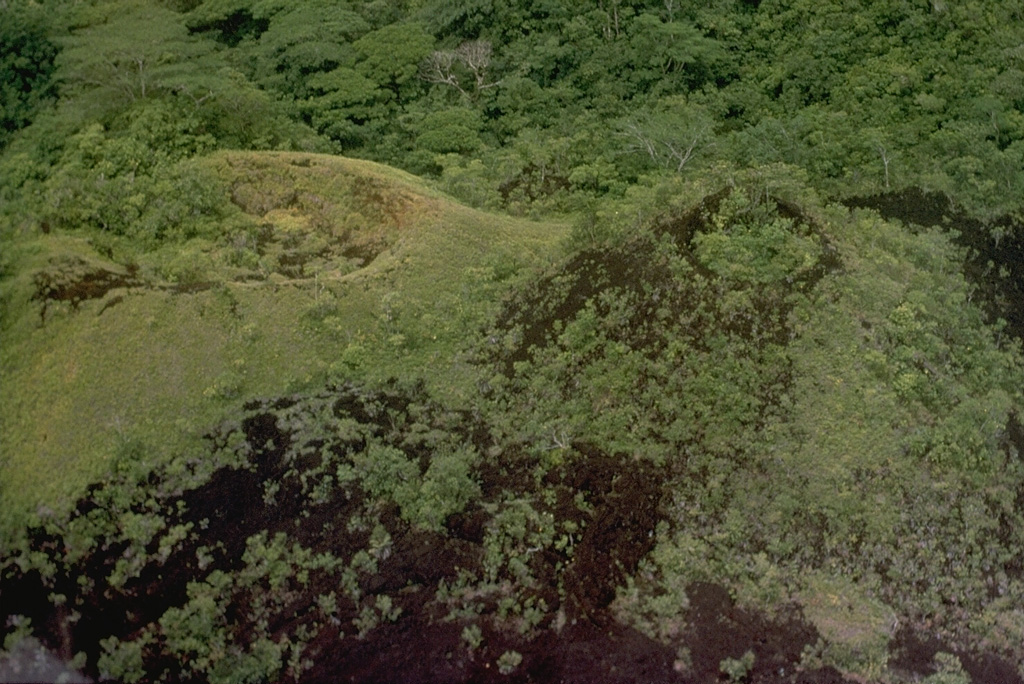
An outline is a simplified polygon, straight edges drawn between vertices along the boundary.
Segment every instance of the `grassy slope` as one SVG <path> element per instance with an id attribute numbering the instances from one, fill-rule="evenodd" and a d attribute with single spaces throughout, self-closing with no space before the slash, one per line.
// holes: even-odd
<path id="1" fill-rule="evenodd" d="M 216 154 L 205 161 L 221 177 L 242 213 L 231 221 L 230 233 L 158 253 L 136 256 L 145 286 L 111 290 L 104 297 L 81 302 L 76 311 L 68 302 L 53 305 L 41 325 L 38 302 L 32 302 L 33 276 L 55 259 L 73 257 L 118 273 L 125 269 L 101 257 L 86 239 L 63 235 L 43 235 L 11 244 L 12 276 L 4 282 L 6 309 L 3 333 L 0 468 L 2 507 L 7 515 L 42 503 L 57 508 L 106 467 L 119 448 L 135 442 L 165 456 L 186 446 L 245 397 L 288 392 L 330 375 L 371 378 L 414 373 L 425 376 L 435 391 L 456 401 L 469 377 L 458 351 L 493 305 L 502 280 L 553 253 L 567 226 L 556 222 L 537 223 L 481 213 L 456 204 L 409 175 L 367 162 L 311 154 L 235 153 Z M 196 287 L 192 293 L 174 291 L 167 279 Z M 344 252 L 378 255 L 365 265 Z"/>

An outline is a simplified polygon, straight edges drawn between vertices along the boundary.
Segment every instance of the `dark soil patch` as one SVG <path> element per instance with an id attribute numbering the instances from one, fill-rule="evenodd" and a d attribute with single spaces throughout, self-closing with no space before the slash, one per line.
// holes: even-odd
<path id="1" fill-rule="evenodd" d="M 694 583 L 687 588 L 690 605 L 687 615 L 688 630 L 684 638 L 692 660 L 690 674 L 694 681 L 705 682 L 723 679 L 720 666 L 727 659 L 740 660 L 748 651 L 754 654 L 754 660 L 745 680 L 754 683 L 787 682 L 848 682 L 831 668 L 814 671 L 801 671 L 800 664 L 803 647 L 814 644 L 819 636 L 817 630 L 805 621 L 796 605 L 773 618 L 737 607 L 726 589 L 716 584 Z"/>
<path id="2" fill-rule="evenodd" d="M 953 209 L 951 200 L 942 193 L 925 191 L 919 188 L 908 188 L 902 191 L 848 199 L 845 204 L 850 207 L 874 209 L 886 220 L 896 219 L 906 224 L 928 227 L 950 226 L 952 219 Z"/>
<path id="3" fill-rule="evenodd" d="M 586 459 L 579 468 L 575 468 L 569 473 L 562 473 L 561 491 L 566 500 L 562 503 L 567 509 L 575 492 L 585 492 L 596 509 L 586 528 L 563 577 L 567 591 L 584 615 L 595 614 L 608 606 L 615 597 L 616 588 L 635 572 L 640 560 L 654 547 L 654 528 L 662 515 L 660 510 L 662 474 L 648 464 L 639 462 L 630 465 L 627 457 L 609 457 L 592 445 L 573 445 Z"/>
<path id="4" fill-rule="evenodd" d="M 40 317 L 44 323 L 49 306 L 57 302 L 65 302 L 70 304 L 73 310 L 77 310 L 83 301 L 102 298 L 115 289 L 141 286 L 143 282 L 139 276 L 137 266 L 131 265 L 121 272 L 91 264 L 77 257 L 54 258 L 46 268 L 36 273 L 33 278 L 35 289 L 32 299 L 41 303 Z"/>
<path id="5" fill-rule="evenodd" d="M 578 254 L 552 274 L 544 278 L 520 296 L 508 303 L 499 316 L 496 325 L 498 330 L 516 330 L 515 347 L 503 352 L 502 364 L 506 375 L 512 375 L 514 364 L 530 359 L 533 348 L 545 346 L 552 341 L 552 335 L 566 322 L 573 319 L 600 292 L 614 289 L 640 294 L 646 284 L 651 288 L 664 287 L 672 278 L 664 263 L 659 263 L 652 258 L 653 243 L 644 239 L 631 244 L 621 250 L 586 250 Z M 629 330 L 642 331 L 644 320 L 651 320 L 653 301 L 648 299 L 647 304 L 637 307 L 630 318 Z"/>
<path id="6" fill-rule="evenodd" d="M 1002 442 L 1002 447 L 1007 457 L 1018 462 L 1024 462 L 1024 425 L 1020 416 L 1015 412 L 1010 414 Z M 1013 520 L 1003 512 L 998 513 L 1000 524 L 999 541 L 1004 544 L 1009 544 L 1018 531 Z M 1024 556 L 1017 554 L 1007 564 L 1004 569 L 1008 576 L 1015 579 L 1021 579 L 1024 575 Z M 1018 511 L 1024 511 L 1024 482 L 1020 482 L 1017 487 L 1014 500 L 1014 509 Z"/>
<path id="7" fill-rule="evenodd" d="M 389 633 L 370 643 L 359 644 L 339 662 L 327 656 L 308 673 L 308 682 L 362 682 L 432 684 L 444 682 L 454 684 L 485 684 L 537 682 L 571 684 L 630 684 L 637 682 L 686 684 L 688 680 L 673 669 L 674 656 L 670 649 L 633 630 L 618 624 L 599 624 L 587 621 L 566 626 L 561 632 L 551 630 L 531 641 L 525 641 L 500 630 L 483 630 L 483 645 L 471 651 L 461 639 L 462 624 L 419 624 L 410 619 L 388 628 Z M 521 656 L 521 662 L 509 674 L 502 673 L 498 664 L 504 653 L 513 651 Z"/>
<path id="8" fill-rule="evenodd" d="M 105 300 L 97 315 L 101 315 L 110 309 L 124 302 L 125 293 L 111 295 L 113 291 L 143 288 L 149 288 L 168 292 L 175 295 L 200 293 L 216 287 L 219 283 L 212 281 L 193 281 L 164 285 L 155 285 L 147 282 L 139 274 L 138 265 L 130 264 L 122 270 L 95 265 L 77 257 L 53 258 L 48 266 L 33 276 L 35 290 L 31 299 L 41 303 L 40 318 L 43 324 L 51 307 L 59 303 L 69 304 L 72 311 L 77 311 L 83 302 L 91 300 Z"/>
<path id="9" fill-rule="evenodd" d="M 97 314 L 98 317 L 107 311 L 107 310 L 116 306 L 124 301 L 124 295 L 115 295 L 104 302 L 104 303 L 100 310 Z"/>
<path id="10" fill-rule="evenodd" d="M 798 666 L 802 649 L 817 640 L 817 632 L 796 616 L 774 621 L 756 613 L 740 611 L 729 602 L 705 612 L 695 613 L 684 645 L 692 654 L 692 668 L 677 661 L 676 651 L 601 614 L 594 619 L 575 619 L 559 630 L 549 629 L 529 642 L 501 630 L 484 629 L 482 646 L 468 650 L 460 637 L 461 623 L 424 623 L 412 618 L 382 629 L 378 638 L 353 645 L 353 651 L 325 653 L 303 679 L 308 682 L 463 683 L 536 682 L 570 684 L 632 684 L 636 682 L 690 684 L 726 681 L 719 668 L 722 660 L 753 651 L 757 658 L 745 681 L 760 684 L 854 684 L 833 669 L 801 670 Z M 504 675 L 497 666 L 502 655 L 514 650 L 522 660 L 512 672 Z M 693 590 L 699 598 L 702 591 L 728 596 L 723 588 L 706 584 Z"/>

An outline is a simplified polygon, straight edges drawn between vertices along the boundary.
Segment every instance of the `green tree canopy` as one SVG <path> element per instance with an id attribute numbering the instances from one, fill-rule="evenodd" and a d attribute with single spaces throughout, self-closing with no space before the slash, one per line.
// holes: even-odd
<path id="1" fill-rule="evenodd" d="M 47 8 L 37 5 L 17 3 L 5 7 L 0 15 L 0 150 L 4 147 L 12 134 L 30 123 L 40 104 L 55 95 L 51 78 L 58 49 L 50 37 L 51 25 L 45 14 Z"/>

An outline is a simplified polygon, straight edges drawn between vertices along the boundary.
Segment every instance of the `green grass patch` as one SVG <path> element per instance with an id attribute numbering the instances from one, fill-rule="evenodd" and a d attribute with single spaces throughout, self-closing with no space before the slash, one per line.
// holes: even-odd
<path id="1" fill-rule="evenodd" d="M 329 379 L 375 379 L 422 376 L 439 396 L 458 401 L 476 380 L 463 354 L 495 307 L 503 289 L 557 252 L 569 226 L 556 222 L 534 222 L 487 214 L 460 206 L 408 174 L 368 162 L 319 155 L 237 152 L 216 154 L 201 162 L 217 172 L 237 210 L 225 223 L 222 235 L 140 253 L 105 236 L 45 235 L 5 239 L 2 381 L 0 468 L 4 512 L 29 510 L 40 504 L 59 509 L 105 469 L 123 444 L 141 442 L 151 458 L 161 461 L 182 450 L 248 398 L 295 391 Z M 44 320 L 38 298 L 39 273 L 73 269 L 85 281 L 99 273 L 127 274 L 125 264 L 130 264 L 136 281 L 104 291 L 95 288 L 76 300 L 48 301 Z"/>

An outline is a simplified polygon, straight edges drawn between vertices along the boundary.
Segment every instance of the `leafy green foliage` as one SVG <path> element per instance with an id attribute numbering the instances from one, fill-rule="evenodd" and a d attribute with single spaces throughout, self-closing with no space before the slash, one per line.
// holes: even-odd
<path id="1" fill-rule="evenodd" d="M 408 24 L 393 24 L 369 33 L 354 42 L 353 46 L 358 56 L 356 66 L 357 70 L 380 87 L 391 91 L 400 104 L 407 96 L 406 91 L 413 86 L 421 61 L 425 58 L 433 44 L 433 40 L 420 25 L 413 23 Z"/>
<path id="2" fill-rule="evenodd" d="M 313 383 L 358 377 L 382 380 L 397 373 L 424 376 L 445 397 L 467 397 L 477 378 L 461 352 L 497 306 L 497 294 L 555 251 L 567 227 L 556 221 L 531 222 L 483 214 L 455 205 L 407 174 L 365 162 L 308 154 L 219 153 L 167 163 L 153 172 L 171 176 L 148 181 L 137 175 L 133 186 L 141 191 L 172 180 L 178 189 L 142 203 L 142 219 L 118 225 L 127 235 L 60 227 L 28 240 L 9 238 L 0 252 L 8 265 L 0 289 L 3 300 L 3 379 L 27 393 L 2 405 L 5 496 L 12 507 L 34 509 L 37 502 L 60 508 L 107 468 L 121 441 L 137 439 L 169 456 L 253 394 L 291 392 Z M 68 452 L 79 456 L 60 467 L 67 477 L 53 479 L 40 463 L 58 464 Z M 124 216 L 127 207 L 97 206 L 92 216 Z M 113 147 L 114 137 L 98 130 L 89 134 L 103 150 Z"/>
<path id="3" fill-rule="evenodd" d="M 215 222 L 226 215 L 222 191 L 214 178 L 184 159 L 205 149 L 213 141 L 207 136 L 191 136 L 180 131 L 189 124 L 176 119 L 167 107 L 158 105 L 136 112 L 125 135 L 110 135 L 98 124 L 93 124 L 70 138 L 58 163 L 60 168 L 48 178 L 43 187 L 45 207 L 39 220 L 53 228 L 92 228 L 137 239 L 141 243 L 157 244 L 168 239 L 189 239 L 208 232 Z M 173 140 L 178 147 L 169 149 L 168 140 Z"/>
<path id="4" fill-rule="evenodd" d="M 256 45 L 251 49 L 255 58 L 254 78 L 265 87 L 292 95 L 300 100 L 308 94 L 304 82 L 310 75 L 329 71 L 340 66 L 351 64 L 355 55 L 350 41 L 369 31 L 369 27 L 359 15 L 335 3 L 304 3 L 299 7 L 284 9 L 269 16 L 266 30 L 262 32 Z"/>
<path id="5" fill-rule="evenodd" d="M 227 97 L 232 81 L 231 71 L 215 52 L 215 42 L 191 36 L 180 15 L 172 11 L 143 2 L 128 4 L 122 7 L 102 6 L 109 14 L 101 15 L 67 39 L 57 61 L 57 77 L 62 83 L 62 93 L 65 98 L 73 98 L 78 106 L 92 118 L 106 121 L 141 101 L 172 97 L 180 102 L 179 107 L 200 109 L 208 100 Z"/>
<path id="6" fill-rule="evenodd" d="M 0 151 L 4 148 L 13 134 L 30 123 L 39 107 L 53 96 L 52 76 L 58 48 L 50 38 L 44 6 L 17 2 L 5 7 L 0 19 Z"/>
<path id="7" fill-rule="evenodd" d="M 1021 59 L 1015 9 L 1006 2 L 975 11 L 922 4 L 878 5 L 853 14 L 833 3 L 792 3 L 783 8 L 730 0 L 699 8 L 674 3 L 569 2 L 555 0 L 530 9 L 519 3 L 347 3 L 195 2 L 183 7 L 111 0 L 91 9 L 46 17 L 26 8 L 10 16 L 11 45 L 42 50 L 38 78 L 12 66 L 7 82 L 23 94 L 10 101 L 30 113 L 47 93 L 48 63 L 55 58 L 64 100 L 74 99 L 79 117 L 107 119 L 135 101 L 174 96 L 184 110 L 190 107 L 219 145 L 251 148 L 341 145 L 346 151 L 437 176 L 445 170 L 431 154 L 458 154 L 460 167 L 483 164 L 490 192 L 534 183 L 534 159 L 512 169 L 503 150 L 527 133 L 542 147 L 556 149 L 581 134 L 588 140 L 561 159 L 555 172 L 574 192 L 617 197 L 644 173 L 692 173 L 721 161 L 747 166 L 781 162 L 805 168 L 818 188 L 844 197 L 916 185 L 943 190 L 987 219 L 1013 210 L 1022 185 Z M 501 190 L 504 206 L 545 205 L 550 188 L 534 188 L 522 196 Z M 440 114 L 454 105 L 476 112 L 473 126 Z M 324 139 L 315 141 L 288 119 L 311 125 Z M 51 37 L 73 29 L 57 56 Z M 16 128 L 33 119 L 31 114 L 17 114 Z"/>

